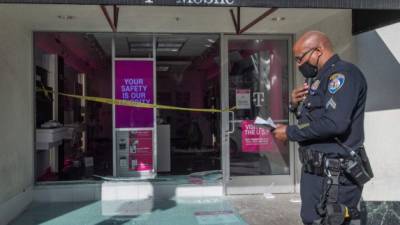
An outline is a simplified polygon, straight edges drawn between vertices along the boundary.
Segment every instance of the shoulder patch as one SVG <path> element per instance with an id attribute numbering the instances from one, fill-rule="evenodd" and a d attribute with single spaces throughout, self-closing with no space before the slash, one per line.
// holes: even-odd
<path id="1" fill-rule="evenodd" d="M 328 89 L 331 94 L 335 94 L 343 85 L 345 81 L 345 76 L 343 74 L 339 73 L 334 73 L 336 74 L 331 75 L 329 79 L 329 82 Z"/>

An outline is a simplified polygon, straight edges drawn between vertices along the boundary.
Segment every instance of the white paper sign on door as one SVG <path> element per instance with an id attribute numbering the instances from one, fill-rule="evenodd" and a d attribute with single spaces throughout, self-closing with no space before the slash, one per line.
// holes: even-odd
<path id="1" fill-rule="evenodd" d="M 250 89 L 236 89 L 236 108 L 239 109 L 250 109 L 251 107 Z"/>

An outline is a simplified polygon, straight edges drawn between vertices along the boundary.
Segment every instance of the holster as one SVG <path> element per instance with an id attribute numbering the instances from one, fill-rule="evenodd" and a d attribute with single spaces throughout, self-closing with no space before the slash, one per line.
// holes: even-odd
<path id="1" fill-rule="evenodd" d="M 360 148 L 359 147 L 359 151 L 357 155 L 354 155 L 347 165 L 345 171 L 360 187 L 364 185 L 366 183 L 374 177 L 373 173 L 369 160 L 367 156 L 364 147 Z"/>
<path id="2" fill-rule="evenodd" d="M 324 174 L 324 159 L 325 155 L 323 153 L 307 148 L 300 148 L 299 151 L 299 157 L 301 162 L 303 166 L 304 172 L 321 176 L 325 175 Z"/>
<path id="3" fill-rule="evenodd" d="M 369 159 L 367 155 L 364 147 L 361 147 L 359 151 L 359 154 L 363 164 L 364 168 L 369 175 L 370 178 L 373 178 L 374 176 L 374 175 Z"/>

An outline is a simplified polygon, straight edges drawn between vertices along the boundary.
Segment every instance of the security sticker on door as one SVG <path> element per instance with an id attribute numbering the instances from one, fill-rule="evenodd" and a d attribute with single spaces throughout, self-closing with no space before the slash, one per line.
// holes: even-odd
<path id="1" fill-rule="evenodd" d="M 236 89 L 236 108 L 239 109 L 250 109 L 251 107 L 250 89 Z"/>

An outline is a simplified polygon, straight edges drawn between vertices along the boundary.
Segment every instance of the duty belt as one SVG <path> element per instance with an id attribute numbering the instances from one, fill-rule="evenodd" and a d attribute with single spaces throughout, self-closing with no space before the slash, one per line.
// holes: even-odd
<path id="1" fill-rule="evenodd" d="M 340 157 L 329 157 L 324 153 L 305 148 L 300 148 L 299 154 L 301 163 L 303 164 L 304 172 L 320 176 L 326 176 L 326 171 L 330 171 L 332 173 L 336 173 L 341 174 L 346 167 L 347 159 Z"/>

